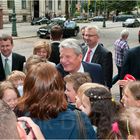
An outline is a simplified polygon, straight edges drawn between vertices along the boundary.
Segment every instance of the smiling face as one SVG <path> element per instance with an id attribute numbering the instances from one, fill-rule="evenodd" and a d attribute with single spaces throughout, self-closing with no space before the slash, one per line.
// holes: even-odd
<path id="1" fill-rule="evenodd" d="M 92 48 L 96 46 L 99 40 L 99 37 L 96 30 L 94 29 L 85 29 L 84 38 L 89 47 Z"/>
<path id="2" fill-rule="evenodd" d="M 75 100 L 76 93 L 74 89 L 73 88 L 73 83 L 69 82 L 66 82 L 66 88 L 65 93 L 68 99 L 68 102 L 73 103 L 75 103 L 76 99 Z"/>
<path id="3" fill-rule="evenodd" d="M 17 93 L 12 89 L 7 89 L 4 91 L 4 95 L 2 99 L 3 100 L 9 105 L 12 110 L 14 110 L 15 106 L 16 108 L 18 98 L 17 95 Z"/>
<path id="4" fill-rule="evenodd" d="M 127 87 L 124 91 L 123 96 L 121 102 L 123 103 L 124 107 L 128 107 L 132 106 L 130 107 L 135 106 L 135 107 L 140 105 L 137 104 L 139 104 L 139 100 L 136 100 L 128 88 Z"/>
<path id="5" fill-rule="evenodd" d="M 78 71 L 80 69 L 82 58 L 82 54 L 79 54 L 79 55 L 74 52 L 74 49 L 70 48 L 60 48 L 60 62 L 62 65 L 65 71 L 70 72 L 68 73 L 73 73 Z"/>
<path id="6" fill-rule="evenodd" d="M 48 54 L 45 48 L 40 48 L 40 49 L 36 51 L 36 55 L 40 56 L 41 58 L 46 59 Z"/>
<path id="7" fill-rule="evenodd" d="M 9 57 L 12 52 L 13 46 L 11 42 L 11 40 L 7 39 L 9 40 L 2 40 L 1 43 L 0 48 L 1 52 L 5 57 Z"/>

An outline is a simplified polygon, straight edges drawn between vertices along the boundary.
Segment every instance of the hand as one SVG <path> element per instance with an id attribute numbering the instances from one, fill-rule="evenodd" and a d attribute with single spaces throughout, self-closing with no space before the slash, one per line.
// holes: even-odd
<path id="1" fill-rule="evenodd" d="M 118 80 L 118 82 L 117 82 L 120 87 L 123 87 L 128 84 L 128 83 L 134 81 L 132 80 L 129 79 L 125 80 Z"/>
<path id="2" fill-rule="evenodd" d="M 45 139 L 38 125 L 34 123 L 30 117 L 22 117 L 18 118 L 18 121 L 23 121 L 27 122 L 28 126 L 29 125 L 33 132 L 36 138 L 37 139 L 41 139 L 45 140 Z M 29 133 L 28 136 L 25 137 L 28 137 L 26 138 L 33 139 L 33 134 Z M 21 131 L 22 130 L 18 131 L 21 132 Z M 23 134 L 23 132 L 21 133 Z M 27 135 L 25 133 L 24 134 Z M 20 127 L 20 129 L 21 129 L 21 128 Z"/>

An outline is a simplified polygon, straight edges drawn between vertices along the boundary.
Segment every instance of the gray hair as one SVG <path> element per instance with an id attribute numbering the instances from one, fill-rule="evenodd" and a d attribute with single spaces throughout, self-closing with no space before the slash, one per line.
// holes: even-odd
<path id="1" fill-rule="evenodd" d="M 129 31 L 127 29 L 123 29 L 125 30 L 122 30 L 120 36 L 121 34 L 121 38 L 122 37 L 126 35 L 128 36 L 129 35 Z"/>
<path id="2" fill-rule="evenodd" d="M 80 44 L 80 42 L 78 40 L 71 38 L 70 39 L 66 39 L 61 42 L 59 46 L 61 48 L 70 48 L 74 50 L 74 51 L 77 55 L 82 54 L 82 50 Z"/>
<path id="3" fill-rule="evenodd" d="M 94 25 L 89 25 L 91 26 L 88 26 L 84 29 L 88 30 L 92 30 L 92 29 L 96 30 L 97 35 L 100 36 L 100 31 L 99 27 Z"/>

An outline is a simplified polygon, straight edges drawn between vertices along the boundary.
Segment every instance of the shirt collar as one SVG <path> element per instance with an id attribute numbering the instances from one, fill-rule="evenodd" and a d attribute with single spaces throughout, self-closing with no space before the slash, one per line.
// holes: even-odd
<path id="1" fill-rule="evenodd" d="M 8 56 L 10 57 L 6 57 L 1 53 L 2 60 L 6 60 L 4 59 L 8 58 L 8 60 L 12 61 L 12 53 Z"/>

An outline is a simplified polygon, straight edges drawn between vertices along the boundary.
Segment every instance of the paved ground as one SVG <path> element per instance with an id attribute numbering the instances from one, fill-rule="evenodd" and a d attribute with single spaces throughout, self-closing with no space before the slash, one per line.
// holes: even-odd
<path id="1" fill-rule="evenodd" d="M 41 26 L 35 25 L 37 26 L 31 26 L 30 23 L 17 23 L 17 32 L 18 36 L 17 37 L 13 37 L 14 39 L 14 46 L 15 44 L 14 51 L 15 51 L 26 56 L 27 59 L 32 53 L 33 47 L 33 43 L 40 39 L 37 37 L 36 33 L 37 29 Z M 106 47 L 111 51 L 114 56 L 113 42 L 119 37 L 119 36 L 122 29 L 125 29 L 122 27 L 122 23 L 118 22 L 114 23 L 111 21 L 107 21 L 106 24 L 106 28 L 104 28 L 102 27 L 103 23 L 101 22 L 82 23 L 78 23 L 79 26 L 81 27 L 85 25 L 92 25 L 94 24 L 98 26 L 101 30 L 101 41 L 104 45 Z M 131 48 L 132 47 L 139 45 L 138 42 L 138 31 L 140 28 L 129 28 L 130 34 L 128 41 Z M 116 84 L 111 88 L 112 94 L 117 101 L 119 100 L 119 89 L 117 84 Z M 10 24 L 4 24 L 4 28 L 0 30 L 0 34 L 2 33 L 6 33 L 11 34 L 12 32 L 12 25 Z M 114 75 L 117 73 L 115 63 L 113 69 L 115 70 L 113 71 Z M 76 39 L 81 40 L 81 36 L 79 34 L 76 38 Z"/>

